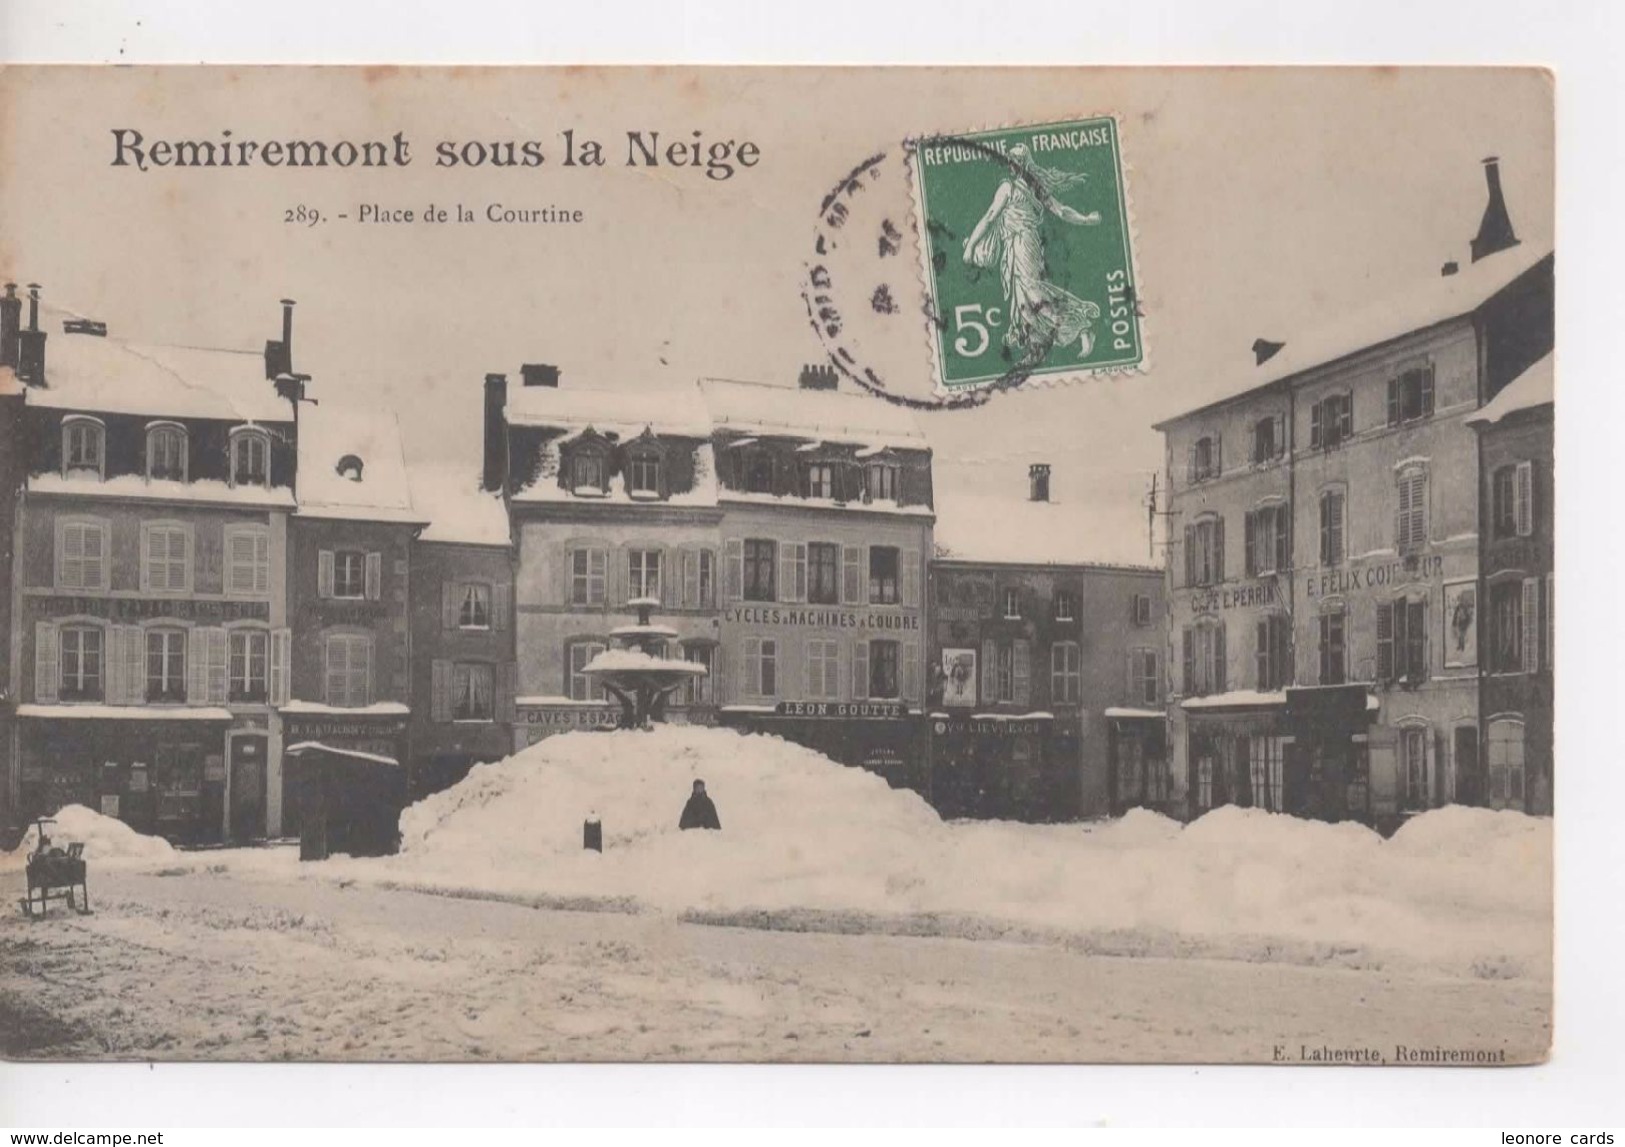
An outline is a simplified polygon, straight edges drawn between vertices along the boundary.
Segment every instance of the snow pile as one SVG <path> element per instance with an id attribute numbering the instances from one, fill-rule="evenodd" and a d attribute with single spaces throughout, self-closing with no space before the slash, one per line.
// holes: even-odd
<path id="1" fill-rule="evenodd" d="M 47 824 L 46 833 L 54 846 L 65 848 L 71 843 L 83 843 L 85 860 L 94 863 L 113 861 L 161 861 L 176 858 L 177 851 L 164 839 L 139 833 L 121 820 L 103 815 L 85 806 L 74 804 L 64 807 L 54 814 L 55 824 Z M 5 855 L 7 862 L 19 866 L 38 845 L 38 824 L 28 828 L 17 850 Z"/>
<path id="2" fill-rule="evenodd" d="M 1551 917 L 1551 822 L 1515 813 L 1453 808 L 1418 816 L 1389 842 L 1357 823 L 1325 824 L 1249 809 L 1222 807 L 1188 826 L 1142 809 L 1105 824 L 1032 826 L 1003 822 L 943 822 L 919 796 L 779 738 L 700 727 L 662 726 L 651 732 L 577 733 L 552 737 L 503 762 L 475 767 L 463 782 L 404 811 L 402 856 L 358 864 L 376 878 L 494 894 L 625 899 L 663 910 L 721 916 L 789 911 L 839 913 L 851 928 L 886 927 L 874 918 L 928 917 L 947 931 L 968 920 L 1111 939 L 1111 951 L 1168 952 L 1194 937 L 1206 952 L 1275 959 L 1282 944 L 1296 945 L 1297 958 L 1364 962 L 1374 953 L 1396 953 L 1453 971 L 1495 976 L 1535 975 L 1549 960 Z M 693 779 L 704 779 L 719 811 L 722 833 L 676 830 Z M 582 822 L 591 814 L 603 820 L 604 853 L 582 850 Z"/>

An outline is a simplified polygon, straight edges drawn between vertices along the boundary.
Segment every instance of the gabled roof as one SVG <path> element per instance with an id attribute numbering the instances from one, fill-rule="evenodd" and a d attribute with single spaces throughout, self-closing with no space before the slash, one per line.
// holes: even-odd
<path id="1" fill-rule="evenodd" d="M 1548 352 L 1544 357 L 1533 364 L 1506 386 L 1486 405 L 1465 420 L 1471 425 L 1494 425 L 1513 413 L 1554 405 L 1555 385 L 1552 353 Z"/>
<path id="2" fill-rule="evenodd" d="M 658 435 L 703 438 L 711 434 L 711 425 L 697 389 L 691 383 L 667 389 L 635 390 L 595 389 L 565 386 L 510 386 L 505 414 L 510 425 L 548 427 L 580 431 L 589 427 L 601 433 L 618 435 L 623 441 L 635 438 L 648 428 Z"/>
<path id="3" fill-rule="evenodd" d="M 1385 292 L 1364 307 L 1349 312 L 1300 334 L 1271 332 L 1277 338 L 1285 338 L 1284 348 L 1259 365 L 1247 347 L 1236 346 L 1236 355 L 1217 364 L 1219 381 L 1212 396 L 1202 404 L 1157 422 L 1158 431 L 1178 420 L 1410 334 L 1470 314 L 1535 267 L 1554 258 L 1550 248 L 1518 246 L 1461 267 L 1454 275 L 1434 275 L 1392 292 Z"/>
<path id="4" fill-rule="evenodd" d="M 456 463 L 413 463 L 410 468 L 410 482 L 413 504 L 430 522 L 420 535 L 422 541 L 508 547 L 511 541 L 507 510 L 501 495 L 482 489 L 479 467 Z"/>
<path id="5" fill-rule="evenodd" d="M 298 516 L 426 525 L 427 519 L 413 507 L 399 425 L 395 413 L 374 408 L 349 407 L 323 399 L 301 408 L 298 431 Z M 359 480 L 340 473 L 339 463 L 352 455 L 362 463 Z"/>

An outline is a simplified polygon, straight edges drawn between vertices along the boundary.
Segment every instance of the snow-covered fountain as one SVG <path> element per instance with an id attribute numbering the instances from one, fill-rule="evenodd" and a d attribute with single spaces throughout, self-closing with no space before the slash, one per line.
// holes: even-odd
<path id="1" fill-rule="evenodd" d="M 637 612 L 638 623 L 610 630 L 613 647 L 593 657 L 581 672 L 595 679 L 620 703 L 622 712 L 618 726 L 625 729 L 647 729 L 655 721 L 661 720 L 670 695 L 689 681 L 706 673 L 704 665 L 664 656 L 666 643 L 679 637 L 676 630 L 651 623 L 652 610 L 661 603 L 655 598 L 642 597 L 629 600 L 628 605 Z"/>

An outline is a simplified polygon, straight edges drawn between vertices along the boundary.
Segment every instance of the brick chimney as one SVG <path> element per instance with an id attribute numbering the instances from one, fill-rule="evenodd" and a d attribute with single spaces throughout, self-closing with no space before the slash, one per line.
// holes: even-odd
<path id="1" fill-rule="evenodd" d="M 1488 197 L 1477 236 L 1470 241 L 1471 261 L 1476 262 L 1487 256 L 1517 245 L 1519 241 L 1514 232 L 1503 194 L 1497 157 L 1491 156 L 1483 160 Z"/>
<path id="2" fill-rule="evenodd" d="M 798 377 L 798 385 L 800 389 L 817 390 L 837 390 L 838 377 L 835 366 L 827 364 L 809 364 L 803 366 Z"/>
<path id="3" fill-rule="evenodd" d="M 1252 349 L 1255 356 L 1255 365 L 1261 366 L 1284 348 L 1285 343 L 1273 341 L 1262 338 L 1257 338 L 1252 345 Z"/>
<path id="4" fill-rule="evenodd" d="M 522 385 L 526 387 L 544 387 L 557 388 L 560 383 L 560 370 L 556 365 L 535 363 L 521 364 Z"/>
<path id="5" fill-rule="evenodd" d="M 1050 498 L 1050 465 L 1043 463 L 1034 463 L 1029 466 L 1029 500 L 1035 502 L 1048 502 Z"/>
<path id="6" fill-rule="evenodd" d="M 280 301 L 283 311 L 282 336 L 281 340 L 267 340 L 264 353 L 266 379 L 276 380 L 281 376 L 293 373 L 292 339 L 293 331 L 293 311 L 295 300 L 285 298 Z"/>
<path id="7" fill-rule="evenodd" d="M 484 389 L 483 446 L 483 468 L 482 487 L 488 491 L 499 491 L 505 488 L 508 469 L 508 446 L 505 413 L 508 383 L 505 374 L 490 373 L 485 376 Z"/>
<path id="8" fill-rule="evenodd" d="M 16 295 L 16 283 L 9 282 L 4 285 L 4 296 L 0 298 L 0 367 L 16 368 L 18 364 L 18 337 L 20 329 L 22 300 Z"/>
<path id="9" fill-rule="evenodd" d="M 46 332 L 40 329 L 38 323 L 39 285 L 31 282 L 28 286 L 29 296 L 29 315 L 27 328 L 19 331 L 16 374 L 26 385 L 45 386 L 45 354 Z"/>

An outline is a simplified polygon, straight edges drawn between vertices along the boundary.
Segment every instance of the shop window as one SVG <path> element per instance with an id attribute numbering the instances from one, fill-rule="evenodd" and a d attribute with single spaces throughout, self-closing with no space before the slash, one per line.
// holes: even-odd
<path id="1" fill-rule="evenodd" d="M 749 601 L 771 602 L 777 600 L 776 589 L 777 544 L 772 539 L 744 539 L 743 556 L 744 588 L 743 597 Z"/>
<path id="2" fill-rule="evenodd" d="M 704 676 L 691 676 L 684 686 L 684 702 L 689 705 L 713 705 L 717 700 L 718 645 L 707 642 L 694 642 L 683 645 L 683 660 L 702 666 L 707 670 Z"/>
<path id="3" fill-rule="evenodd" d="M 146 472 L 149 479 L 186 482 L 188 466 L 188 439 L 184 427 L 173 423 L 160 423 L 149 426 L 146 437 Z"/>
<path id="4" fill-rule="evenodd" d="M 604 700 L 606 695 L 602 687 L 595 679 L 584 672 L 586 666 L 600 653 L 605 651 L 607 646 L 604 642 L 596 640 L 578 640 L 567 643 L 566 650 L 567 695 L 573 700 L 583 702 Z"/>
<path id="5" fill-rule="evenodd" d="M 101 478 L 105 472 L 105 429 L 100 421 L 82 416 L 65 418 L 62 425 L 62 448 L 63 470 L 64 475 L 91 474 Z"/>
<path id="6" fill-rule="evenodd" d="M 1250 512 L 1245 516 L 1245 555 L 1247 576 L 1260 576 L 1288 570 L 1290 566 L 1290 520 L 1286 504 L 1265 506 Z"/>
<path id="7" fill-rule="evenodd" d="M 867 497 L 873 501 L 898 501 L 899 467 L 889 463 L 870 463 L 865 470 L 866 487 Z"/>
<path id="8" fill-rule="evenodd" d="M 1401 552 L 1411 552 L 1427 543 L 1427 529 L 1428 473 L 1425 467 L 1411 466 L 1401 471 L 1396 478 L 1396 511 L 1395 544 Z"/>
<path id="9" fill-rule="evenodd" d="M 1346 495 L 1341 489 L 1330 489 L 1322 492 L 1319 499 L 1320 542 L 1319 549 L 1319 560 L 1322 567 L 1339 566 L 1345 559 L 1345 552 Z"/>
<path id="10" fill-rule="evenodd" d="M 833 499 L 835 492 L 835 479 L 834 466 L 829 463 L 811 463 L 804 468 L 804 488 L 806 496 L 812 498 Z"/>
<path id="11" fill-rule="evenodd" d="M 1353 438 L 1352 395 L 1348 393 L 1327 396 L 1311 406 L 1310 449 L 1333 449 Z"/>
<path id="12" fill-rule="evenodd" d="M 1197 757 L 1195 769 L 1196 775 L 1196 801 L 1199 809 L 1208 810 L 1214 807 L 1215 793 L 1214 789 L 1215 769 L 1215 760 L 1210 751 L 1203 753 Z"/>
<path id="13" fill-rule="evenodd" d="M 1274 691 L 1286 688 L 1293 683 L 1294 669 L 1291 651 L 1291 630 L 1289 618 L 1284 615 L 1273 613 L 1259 619 L 1255 626 L 1255 667 L 1257 688 L 1262 691 Z"/>
<path id="14" fill-rule="evenodd" d="M 106 590 L 108 583 L 107 524 L 100 519 L 58 518 L 56 533 L 56 588 L 64 590 Z"/>
<path id="15" fill-rule="evenodd" d="M 810 698 L 821 700 L 836 700 L 839 695 L 839 642 L 834 639 L 808 639 L 806 646 L 807 693 Z"/>
<path id="16" fill-rule="evenodd" d="M 1494 536 L 1498 538 L 1530 536 L 1533 532 L 1533 464 L 1526 461 L 1501 467 L 1494 472 L 1492 480 L 1492 517 Z"/>
<path id="17" fill-rule="evenodd" d="M 1489 788 L 1489 802 L 1492 807 L 1522 807 L 1525 799 L 1525 726 L 1522 720 L 1511 718 L 1494 718 L 1487 725 L 1487 757 Z"/>
<path id="18" fill-rule="evenodd" d="M 628 553 L 628 589 L 630 598 L 649 598 L 658 599 L 661 595 L 661 552 L 656 549 L 630 549 Z"/>
<path id="19" fill-rule="evenodd" d="M 146 699 L 150 702 L 184 702 L 187 698 L 187 631 L 179 629 L 155 628 L 146 631 Z"/>
<path id="20" fill-rule="evenodd" d="M 747 455 L 745 461 L 745 488 L 747 492 L 769 494 L 774 493 L 774 467 L 772 455 L 766 449 L 753 449 Z"/>
<path id="21" fill-rule="evenodd" d="M 373 640 L 370 634 L 331 634 L 326 637 L 324 656 L 326 703 L 332 706 L 350 708 L 367 706 L 373 701 Z"/>
<path id="22" fill-rule="evenodd" d="M 1211 622 L 1187 627 L 1182 632 L 1184 692 L 1188 697 L 1224 692 L 1226 688 L 1226 631 L 1223 622 Z"/>
<path id="23" fill-rule="evenodd" d="M 459 629 L 486 630 L 491 629 L 491 588 L 488 584 L 476 582 L 461 583 L 456 590 L 458 603 L 457 624 Z"/>
<path id="24" fill-rule="evenodd" d="M 840 555 L 839 546 L 833 543 L 812 542 L 808 544 L 808 602 L 816 604 L 836 604 L 840 601 L 839 570 Z"/>
<path id="25" fill-rule="evenodd" d="M 1078 642 L 1065 641 L 1052 644 L 1052 657 L 1051 700 L 1059 704 L 1078 704 L 1081 700 L 1081 650 Z"/>
<path id="26" fill-rule="evenodd" d="M 1427 679 L 1429 667 L 1427 633 L 1427 600 L 1421 598 L 1378 603 L 1377 610 L 1377 677 L 1379 681 L 1396 681 L 1413 684 Z"/>
<path id="27" fill-rule="evenodd" d="M 264 526 L 236 525 L 225 529 L 225 584 L 227 593 L 233 595 L 265 595 L 270 593 L 270 533 Z"/>
<path id="28" fill-rule="evenodd" d="M 144 522 L 141 527 L 142 548 L 141 585 L 144 592 L 157 593 L 185 593 L 191 590 L 191 533 L 188 527 L 180 523 L 158 522 Z"/>
<path id="29" fill-rule="evenodd" d="M 1283 781 L 1285 741 L 1279 736 L 1254 735 L 1249 738 L 1248 749 L 1249 779 L 1253 806 L 1274 812 L 1283 811 Z"/>
<path id="30" fill-rule="evenodd" d="M 777 667 L 778 641 L 773 638 L 748 637 L 743 641 L 744 673 L 745 677 L 744 688 L 747 695 L 762 698 L 777 697 Z"/>
<path id="31" fill-rule="evenodd" d="M 871 604 L 897 604 L 900 600 L 900 551 L 895 546 L 869 546 L 869 600 Z"/>
<path id="32" fill-rule="evenodd" d="M 607 571 L 607 550 L 600 548 L 577 548 L 570 552 L 570 603 L 577 605 L 601 605 L 605 602 Z"/>
<path id="33" fill-rule="evenodd" d="M 488 722 L 494 719 L 494 667 L 486 663 L 459 662 L 454 664 L 452 678 L 452 718 L 456 721 Z"/>
<path id="34" fill-rule="evenodd" d="M 660 461 L 658 456 L 650 454 L 635 454 L 628 461 L 627 468 L 628 488 L 632 494 L 647 497 L 657 497 L 660 492 Z"/>
<path id="35" fill-rule="evenodd" d="M 1153 706 L 1161 702 L 1160 654 L 1155 649 L 1142 647 L 1129 651 L 1129 705 Z"/>
<path id="36" fill-rule="evenodd" d="M 1387 424 L 1393 426 L 1430 417 L 1434 414 L 1434 370 L 1431 364 L 1409 368 L 1387 382 Z"/>
<path id="37" fill-rule="evenodd" d="M 894 641 L 877 640 L 869 642 L 869 698 L 894 699 L 900 697 L 900 644 Z"/>
<path id="38" fill-rule="evenodd" d="M 1064 590 L 1057 590 L 1054 599 L 1054 612 L 1056 621 L 1072 621 L 1077 619 L 1077 597 L 1072 591 Z"/>
<path id="39" fill-rule="evenodd" d="M 1191 446 L 1188 462 L 1188 481 L 1194 484 L 1218 477 L 1222 469 L 1222 455 L 1221 438 L 1217 435 L 1209 435 L 1198 438 Z"/>
<path id="40" fill-rule="evenodd" d="M 1194 587 L 1209 586 L 1222 581 L 1224 576 L 1224 519 L 1217 516 L 1207 516 L 1185 527 L 1185 585 Z"/>
<path id="41" fill-rule="evenodd" d="M 1347 671 L 1346 629 L 1344 611 L 1340 607 L 1325 610 L 1317 617 L 1319 662 L 1319 684 L 1324 685 L 1339 685 L 1345 683 Z"/>
<path id="42" fill-rule="evenodd" d="M 229 632 L 228 647 L 228 696 L 230 701 L 252 703 L 267 701 L 268 691 L 269 632 L 257 630 L 234 629 Z"/>
<path id="43" fill-rule="evenodd" d="M 62 626 L 59 631 L 59 697 L 64 700 L 97 701 L 103 699 L 105 686 L 104 667 L 104 630 L 98 626 Z"/>
<path id="44" fill-rule="evenodd" d="M 262 429 L 240 427 L 232 432 L 230 444 L 231 472 L 233 485 L 267 486 L 269 482 L 269 466 L 270 444 L 269 436 Z"/>
<path id="45" fill-rule="evenodd" d="M 1399 730 L 1398 742 L 1401 809 L 1405 811 L 1421 811 L 1431 806 L 1431 773 L 1430 730 L 1424 726 L 1406 726 Z"/>

